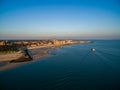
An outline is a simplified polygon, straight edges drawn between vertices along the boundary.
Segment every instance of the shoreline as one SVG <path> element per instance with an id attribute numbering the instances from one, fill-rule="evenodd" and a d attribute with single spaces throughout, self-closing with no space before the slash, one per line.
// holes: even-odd
<path id="1" fill-rule="evenodd" d="M 37 60 L 39 60 L 46 57 L 50 56 L 50 55 L 49 51 L 54 48 L 51 48 L 54 46 L 52 45 L 46 45 L 46 46 L 32 47 L 31 47 L 27 49 L 31 51 L 33 56 L 33 60 L 24 60 L 26 59 L 22 57 L 22 54 L 18 53 L 19 52 L 13 53 L 0 55 L 0 65 L 1 63 L 0 67 L 0 71 L 2 71 L 17 67 L 18 66 L 20 66 L 28 63 L 33 62 Z M 13 60 L 17 60 L 16 61 L 18 60 L 18 62 L 9 62 Z"/>
<path id="2" fill-rule="evenodd" d="M 26 48 L 31 51 L 33 59 L 31 60 L 25 57 L 21 51 L 20 52 L 16 52 L 7 54 L 0 54 L 0 71 L 6 70 L 12 68 L 25 64 L 38 60 L 42 59 L 43 58 L 47 57 L 51 55 L 49 52 L 51 50 L 55 48 L 60 48 L 61 46 L 61 45 L 44 45 L 42 46 L 28 47 Z M 76 43 L 66 44 L 63 45 L 62 46 L 66 46 L 76 44 L 86 44 L 90 43 L 90 41 L 84 42 L 86 41 L 81 41 L 80 43 Z"/>

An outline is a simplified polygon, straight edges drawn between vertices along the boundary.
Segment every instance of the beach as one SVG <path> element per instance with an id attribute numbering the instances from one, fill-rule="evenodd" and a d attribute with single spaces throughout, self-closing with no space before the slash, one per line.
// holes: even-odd
<path id="1" fill-rule="evenodd" d="M 48 44 L 50 43 L 46 41 L 45 40 L 46 44 L 37 46 L 33 44 L 34 45 L 23 47 L 23 49 L 21 49 L 21 50 L 17 52 L 13 52 L 5 54 L 0 54 L 0 71 L 4 70 L 18 66 L 20 66 L 20 65 L 35 61 L 35 60 L 39 60 L 48 56 L 50 56 L 49 50 L 53 49 L 54 48 L 58 48 L 62 46 L 70 45 L 75 44 L 87 44 L 92 42 L 88 41 L 79 41 L 65 40 L 67 41 L 63 40 L 54 40 L 53 43 L 55 44 Z M 38 41 L 35 42 L 38 43 Z M 21 43 L 20 45 L 22 45 Z"/>
<path id="2" fill-rule="evenodd" d="M 32 47 L 30 47 L 27 49 L 30 50 L 32 54 L 33 58 L 33 60 L 26 59 L 21 52 L 17 52 L 5 54 L 1 54 L 0 57 L 0 71 L 9 69 L 15 67 L 28 63 L 32 62 L 39 59 L 39 60 L 46 57 L 50 55 L 49 52 L 49 50 L 51 50 L 53 46 L 54 45 L 48 45 L 44 46 Z M 16 62 L 11 62 L 14 60 Z"/>

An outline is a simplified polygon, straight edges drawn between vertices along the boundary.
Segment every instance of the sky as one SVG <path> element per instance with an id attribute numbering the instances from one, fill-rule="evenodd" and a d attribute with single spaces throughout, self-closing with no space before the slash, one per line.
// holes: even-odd
<path id="1" fill-rule="evenodd" d="M 51 39 L 55 38 L 62 39 L 120 39 L 120 1 L 118 0 L 0 0 L 0 39 Z"/>

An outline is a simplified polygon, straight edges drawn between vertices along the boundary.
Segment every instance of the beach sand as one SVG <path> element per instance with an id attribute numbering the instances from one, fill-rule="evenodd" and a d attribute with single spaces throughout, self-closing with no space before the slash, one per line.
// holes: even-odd
<path id="1" fill-rule="evenodd" d="M 23 56 L 22 53 L 19 53 L 15 52 L 17 53 L 4 54 L 0 54 L 0 62 L 7 62 L 8 61 L 15 60 Z"/>
<path id="2" fill-rule="evenodd" d="M 18 53 L 16 52 L 17 53 L 6 54 L 0 55 L 0 71 L 6 70 L 12 68 L 22 65 L 28 63 L 32 62 L 36 60 L 39 60 L 45 57 L 50 56 L 49 51 L 50 49 L 51 51 L 52 47 L 51 45 L 47 45 L 45 46 L 33 47 L 27 48 L 32 52 L 33 58 L 33 60 L 29 60 L 24 58 L 23 54 L 19 52 Z M 15 60 L 15 62 L 10 62 L 14 60 Z"/>

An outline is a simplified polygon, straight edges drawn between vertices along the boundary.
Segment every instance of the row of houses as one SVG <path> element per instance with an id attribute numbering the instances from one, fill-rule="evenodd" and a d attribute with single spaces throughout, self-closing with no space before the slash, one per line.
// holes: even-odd
<path id="1" fill-rule="evenodd" d="M 47 45 L 60 45 L 71 44 L 74 42 L 71 40 L 59 40 L 55 39 L 53 40 L 43 40 L 29 41 L 31 40 L 27 41 L 11 41 L 13 42 L 9 41 L 0 41 L 0 46 L 5 46 L 5 45 L 9 46 L 13 46 L 13 45 L 17 46 L 20 45 L 30 47 L 40 46 Z"/>

